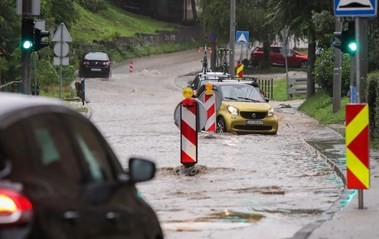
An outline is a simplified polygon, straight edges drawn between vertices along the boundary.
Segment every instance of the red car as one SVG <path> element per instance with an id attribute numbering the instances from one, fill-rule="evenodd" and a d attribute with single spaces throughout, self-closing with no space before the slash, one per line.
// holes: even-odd
<path id="1" fill-rule="evenodd" d="M 308 67 L 307 60 L 308 62 L 308 56 L 305 54 L 300 53 L 294 50 L 290 50 L 290 54 L 287 57 L 288 66 L 291 67 L 297 67 L 304 68 L 304 69 Z M 269 57 L 270 57 L 272 64 L 272 65 L 276 65 L 285 66 L 285 58 L 283 54 L 282 53 L 282 47 L 270 47 Z M 263 52 L 263 47 L 257 47 L 252 51 L 251 56 L 251 61 L 250 61 L 253 66 L 257 66 L 260 62 L 263 57 L 264 51 Z"/>

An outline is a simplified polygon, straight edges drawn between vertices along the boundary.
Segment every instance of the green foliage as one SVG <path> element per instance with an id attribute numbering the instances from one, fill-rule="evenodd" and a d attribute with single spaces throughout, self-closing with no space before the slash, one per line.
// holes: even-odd
<path id="1" fill-rule="evenodd" d="M 304 112 L 311 117 L 317 120 L 321 123 L 326 125 L 329 124 L 343 124 L 345 120 L 345 106 L 349 101 L 349 97 L 343 97 L 341 101 L 341 108 L 338 112 L 334 113 L 332 110 L 332 98 L 324 91 L 319 91 L 313 96 L 308 98 L 299 108 L 300 110 Z"/>
<path id="2" fill-rule="evenodd" d="M 94 12 L 96 13 L 107 9 L 107 6 L 104 0 L 77 0 L 80 5 L 84 8 L 92 12 Z"/>
<path id="3" fill-rule="evenodd" d="M 334 63 L 334 48 L 330 47 L 321 53 L 321 54 L 316 60 L 315 66 L 313 74 L 315 81 L 329 96 L 333 96 L 333 85 Z M 343 54 L 342 66 L 341 89 L 341 95 L 345 97 L 349 90 L 350 84 L 350 56 L 347 54 Z"/>
<path id="4" fill-rule="evenodd" d="M 367 81 L 367 87 L 366 91 L 367 97 L 367 102 L 369 106 L 369 114 L 370 130 L 370 134 L 372 137 L 379 138 L 379 71 L 375 71 L 377 72 L 370 73 L 368 76 Z"/>
<path id="5" fill-rule="evenodd" d="M 374 70 L 379 70 L 379 22 L 378 18 L 375 18 L 375 20 L 370 20 L 368 26 L 368 53 L 369 51 L 368 58 L 368 68 L 369 72 L 376 71 Z"/>

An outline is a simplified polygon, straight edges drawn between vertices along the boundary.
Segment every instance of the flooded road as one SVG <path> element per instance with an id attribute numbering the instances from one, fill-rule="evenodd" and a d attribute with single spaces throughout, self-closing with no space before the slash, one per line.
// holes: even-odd
<path id="1" fill-rule="evenodd" d="M 90 101 L 89 106 L 92 111 L 92 119 L 111 144 L 125 167 L 129 157 L 136 156 L 153 160 L 157 164 L 158 170 L 155 180 L 136 185 L 141 194 L 157 213 L 167 239 L 192 239 L 213 238 L 224 239 L 261 238 L 265 239 L 290 238 L 301 228 L 314 220 L 337 200 L 343 189 L 342 181 L 307 142 L 320 139 L 331 140 L 340 140 L 341 136 L 328 128 L 323 127 L 316 122 L 295 110 L 302 102 L 298 100 L 283 102 L 271 102 L 280 118 L 278 135 L 237 135 L 226 133 L 219 134 L 199 133 L 197 174 L 193 176 L 183 176 L 176 173 L 180 166 L 180 132 L 174 123 L 173 113 L 176 107 L 183 98 L 181 89 L 194 77 L 194 73 L 201 71 L 201 61 L 203 55 L 194 50 L 183 52 L 136 59 L 133 60 L 134 72 L 129 74 L 129 64 L 115 67 L 111 79 L 86 79 L 86 95 Z"/>

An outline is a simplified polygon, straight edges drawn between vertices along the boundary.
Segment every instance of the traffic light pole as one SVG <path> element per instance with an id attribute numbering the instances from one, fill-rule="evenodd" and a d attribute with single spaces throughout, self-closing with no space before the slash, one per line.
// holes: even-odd
<path id="1" fill-rule="evenodd" d="M 235 38 L 236 30 L 235 32 L 236 22 L 235 23 L 236 15 L 236 0 L 230 0 L 230 37 L 229 42 L 231 51 L 229 53 L 229 74 L 233 76 L 235 75 L 234 57 L 235 47 Z"/>
<path id="2" fill-rule="evenodd" d="M 339 111 L 341 107 L 341 72 L 342 68 L 341 65 L 342 57 L 342 53 L 340 49 L 336 48 L 334 50 L 335 59 L 334 57 L 334 65 L 333 86 L 333 112 L 335 113 Z M 335 27 L 335 31 L 338 32 L 342 31 L 342 23 L 339 17 L 338 19 L 337 17 Z"/>
<path id="3" fill-rule="evenodd" d="M 23 93 L 29 95 L 31 94 L 31 76 L 30 72 L 31 66 L 31 52 L 22 51 L 22 75 Z M 22 3 L 22 17 L 23 19 L 29 17 L 31 12 L 32 12 L 32 2 L 27 0 L 23 0 Z"/>

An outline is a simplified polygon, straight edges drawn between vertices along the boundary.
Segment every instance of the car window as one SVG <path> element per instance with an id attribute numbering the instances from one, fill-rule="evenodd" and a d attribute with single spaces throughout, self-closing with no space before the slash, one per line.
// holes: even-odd
<path id="1" fill-rule="evenodd" d="M 39 114 L 13 123 L 4 130 L 3 139 L 6 156 L 11 162 L 11 169 L 10 178 L 24 183 L 28 185 L 34 185 L 30 188 L 42 188 L 51 193 L 57 196 L 76 197 L 80 189 L 82 179 L 79 166 L 76 155 L 72 146 L 72 143 L 63 125 L 59 115 L 51 114 Z M 45 191 L 39 191 L 38 195 Z"/>
<path id="2" fill-rule="evenodd" d="M 72 133 L 75 138 L 86 168 L 92 181 L 98 182 L 115 180 L 116 176 L 114 175 L 121 173 L 120 171 L 116 172 L 117 168 L 112 168 L 111 162 L 115 162 L 113 161 L 114 155 L 111 155 L 110 150 L 106 147 L 106 143 L 100 138 L 100 135 L 97 131 L 89 121 L 85 121 L 73 116 L 67 117 L 67 118 L 72 126 L 73 131 Z"/>
<path id="3" fill-rule="evenodd" d="M 277 47 L 273 48 L 270 48 L 270 51 L 274 53 L 280 53 L 280 48 L 275 48 Z"/>
<path id="4" fill-rule="evenodd" d="M 65 128 L 62 124 L 60 117 L 56 114 L 40 114 L 42 115 L 35 116 L 30 119 L 28 123 L 30 127 L 31 135 L 31 139 L 35 143 L 31 144 L 34 156 L 40 166 L 47 169 L 50 175 L 70 176 L 70 180 L 78 182 L 81 181 L 80 169 L 76 159 L 75 151 Z"/>
<path id="5" fill-rule="evenodd" d="M 256 89 L 256 88 L 250 85 L 246 85 L 240 84 L 242 85 L 224 85 L 220 86 L 220 88 L 223 98 L 227 100 L 251 100 L 261 102 L 265 102 L 265 101 L 260 93 Z"/>
<path id="6" fill-rule="evenodd" d="M 107 54 L 103 53 L 89 53 L 85 55 L 85 59 L 90 60 L 100 60 L 105 61 L 109 60 L 109 56 L 108 58 Z"/>

